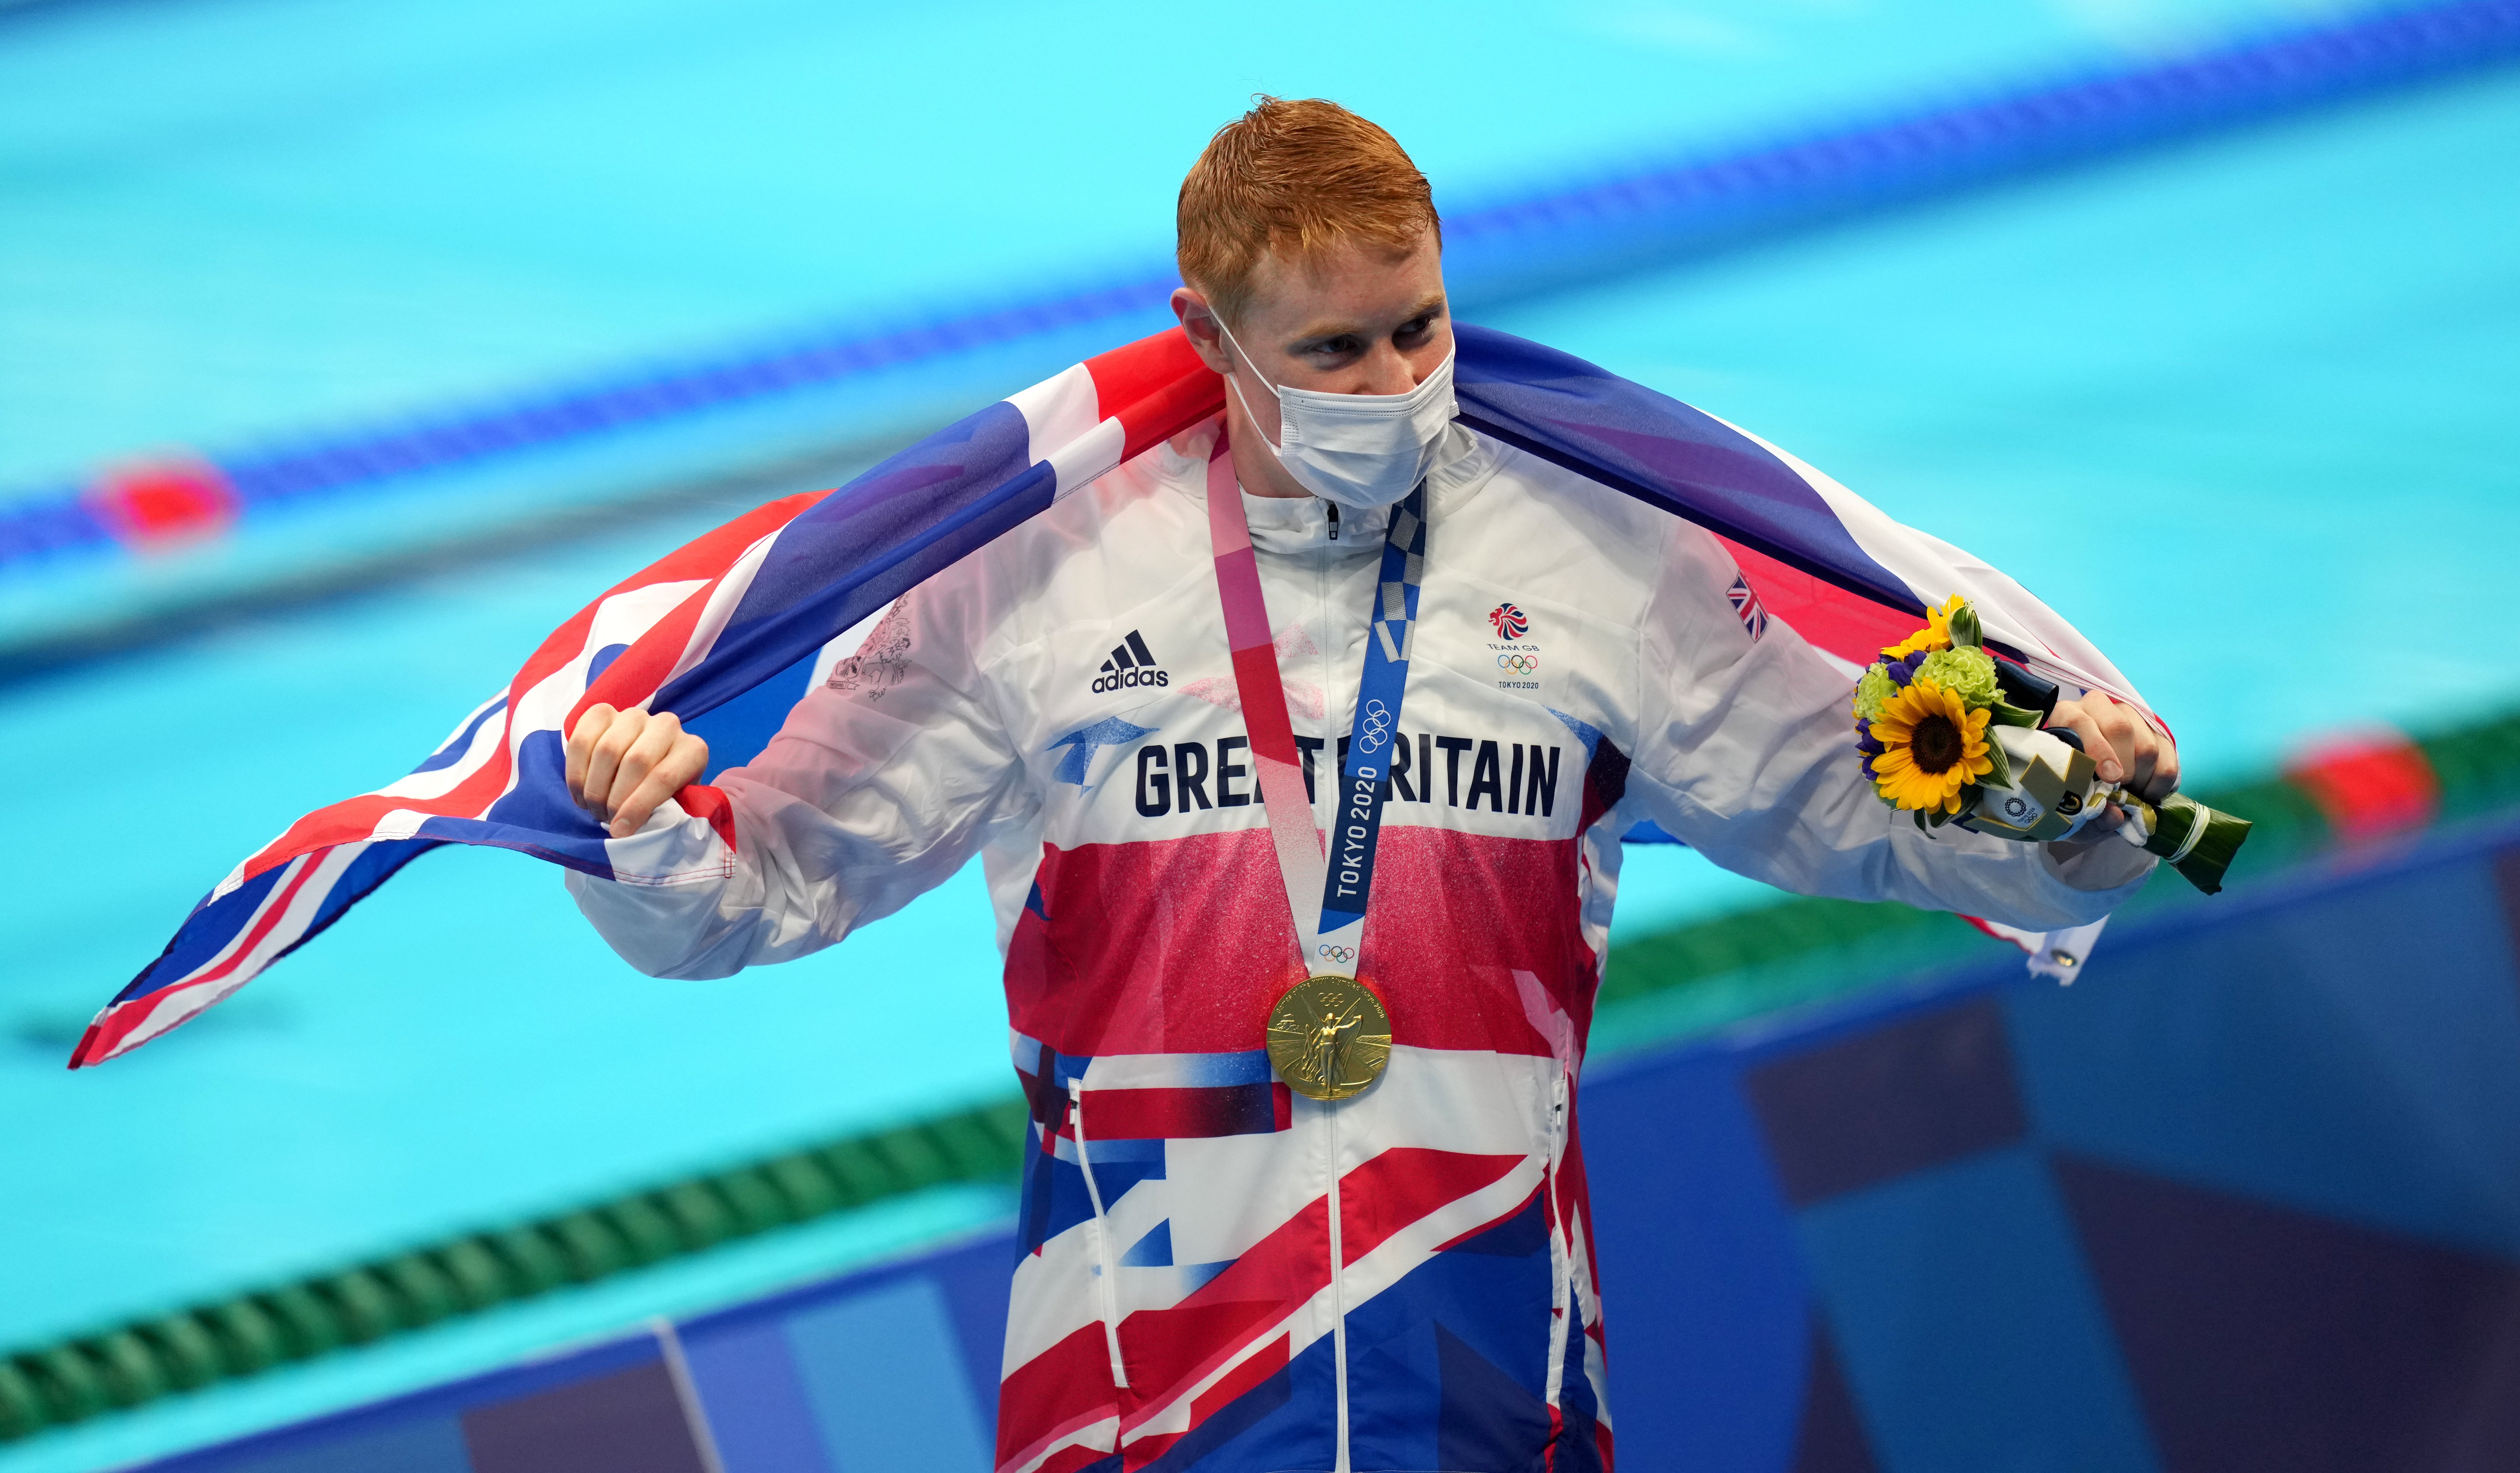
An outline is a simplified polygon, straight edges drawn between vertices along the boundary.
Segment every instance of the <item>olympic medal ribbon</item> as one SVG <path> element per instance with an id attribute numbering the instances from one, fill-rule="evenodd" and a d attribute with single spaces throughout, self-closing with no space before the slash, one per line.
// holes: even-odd
<path id="1" fill-rule="evenodd" d="M 1238 483 L 1232 467 L 1226 435 L 1221 425 L 1207 469 L 1207 501 L 1216 573 L 1236 682 L 1257 778 L 1302 956 L 1309 967 L 1316 942 L 1308 921 L 1311 903 L 1324 885 L 1323 848 L 1304 782 Z"/>
<path id="2" fill-rule="evenodd" d="M 1333 839 L 1339 862 L 1328 864 L 1303 779 L 1239 488 L 1221 430 L 1208 465 L 1207 494 L 1212 546 L 1238 692 L 1304 966 L 1310 974 L 1356 977 L 1392 746 L 1396 745 L 1423 570 L 1425 494 L 1422 482 L 1393 511 L 1385 541 L 1348 757 L 1342 767 Z"/>
<path id="3" fill-rule="evenodd" d="M 1390 793 L 1391 753 L 1401 739 L 1399 730 L 1420 596 L 1426 529 L 1423 480 L 1393 511 L 1386 534 L 1350 738 L 1328 838 L 1318 939 L 1309 965 L 1353 976 L 1361 951 L 1383 810 Z"/>

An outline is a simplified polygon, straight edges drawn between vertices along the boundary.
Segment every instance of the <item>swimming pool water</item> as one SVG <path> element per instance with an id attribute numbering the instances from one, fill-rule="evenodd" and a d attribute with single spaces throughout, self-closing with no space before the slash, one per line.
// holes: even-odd
<path id="1" fill-rule="evenodd" d="M 1577 181 L 1669 152 L 1921 99 L 1949 89 L 2173 48 L 2238 26 L 2318 13 L 2303 0 L 1584 0 L 1564 6 L 1278 4 L 1261 25 L 1232 9 L 1127 3 L 1069 8 L 955 0 L 906 10 L 776 0 L 591 0 L 395 6 L 377 0 L 159 0 L 147 6 L 52 4 L 0 18 L 0 492 L 161 445 L 218 444 L 488 393 L 826 318 L 899 319 L 1166 261 L 1177 183 L 1207 136 L 1259 91 L 1336 97 L 1395 130 L 1453 206 Z"/>
<path id="2" fill-rule="evenodd" d="M 2509 547 L 2520 528 L 2511 394 L 2520 381 L 2519 84 L 2506 72 L 2029 184 L 1500 314 L 1494 325 L 1560 346 L 1757 430 L 1884 508 L 2001 565 L 2094 638 L 2180 733 L 2202 773 L 2271 766 L 2303 734 L 2364 721 L 2445 724 L 2520 694 L 2520 623 L 2509 616 Z"/>

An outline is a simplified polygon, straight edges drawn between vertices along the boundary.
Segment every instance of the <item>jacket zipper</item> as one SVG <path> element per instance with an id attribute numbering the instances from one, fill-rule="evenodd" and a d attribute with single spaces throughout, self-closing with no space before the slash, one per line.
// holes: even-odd
<path id="1" fill-rule="evenodd" d="M 1545 1404 L 1554 1412 L 1562 1404 L 1562 1382 L 1572 1317 L 1572 1237 L 1561 1212 L 1555 1179 L 1565 1134 L 1569 1080 L 1561 1060 L 1553 1081 L 1544 1162 L 1543 1188 L 1552 1226 L 1552 1318 L 1549 1362 L 1545 1380 Z"/>
<path id="2" fill-rule="evenodd" d="M 1102 1312 L 1112 1377 L 1115 1388 L 1126 1389 L 1129 1384 L 1117 1332 L 1116 1263 L 1111 1250 L 1110 1231 L 1103 1201 L 1090 1160 L 1086 1127 L 1083 1117 L 1081 1080 L 1070 1079 L 1071 1115 L 1078 1159 L 1094 1213 Z"/>
<path id="3" fill-rule="evenodd" d="M 1328 1136 L 1328 1244 L 1333 1330 L 1333 1347 L 1335 1389 L 1335 1456 L 1333 1473 L 1351 1473 L 1348 1353 L 1345 1319 L 1340 1181 L 1340 1143 L 1338 1124 L 1344 1101 L 1331 1101 L 1325 1106 L 1325 1127 Z"/>

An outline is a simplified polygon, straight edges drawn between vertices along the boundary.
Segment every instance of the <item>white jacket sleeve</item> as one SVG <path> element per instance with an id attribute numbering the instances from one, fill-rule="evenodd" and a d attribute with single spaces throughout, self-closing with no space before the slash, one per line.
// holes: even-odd
<path id="1" fill-rule="evenodd" d="M 1680 525 L 1641 632 L 1641 722 L 1625 803 L 1725 868 L 1799 893 L 1946 910 L 2040 931 L 2097 920 L 2139 887 L 2155 861 L 2135 847 L 2114 841 L 2082 846 L 2062 861 L 2049 846 L 2002 839 L 1951 827 L 1927 833 L 1878 800 L 1853 747 L 1850 677 L 1779 620 L 1753 640 L 1724 596 L 1738 570 L 1720 543 L 1697 527 Z"/>
<path id="2" fill-rule="evenodd" d="M 621 957 L 651 976 L 727 977 L 746 965 L 787 960 L 834 944 L 856 927 L 890 914 L 954 874 L 995 832 L 1029 819 L 1033 802 L 1023 769 L 975 664 L 978 629 L 968 605 L 930 584 L 901 600 L 861 647 L 792 708 L 781 731 L 756 758 L 715 780 L 732 803 L 737 842 L 732 870 L 660 884 L 625 884 L 570 873 L 566 881 L 581 910 Z"/>

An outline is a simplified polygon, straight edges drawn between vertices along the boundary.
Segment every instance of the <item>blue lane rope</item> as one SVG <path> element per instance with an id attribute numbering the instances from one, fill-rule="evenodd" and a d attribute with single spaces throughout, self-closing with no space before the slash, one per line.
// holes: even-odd
<path id="1" fill-rule="evenodd" d="M 1769 146 L 1715 156 L 1461 213 L 1447 219 L 1448 271 L 1465 306 L 1602 277 L 1602 272 L 1660 263 L 1747 235 L 1848 214 L 2468 70 L 2520 56 L 2520 0 L 2457 0 L 2263 36 L 2174 61 L 2092 73 Z M 376 483 L 678 418 L 1102 321 L 1157 313 L 1175 282 L 1170 270 L 1153 268 L 1133 280 L 888 332 L 828 331 L 485 405 L 208 458 L 233 488 L 242 513 L 353 492 Z M 116 540 L 83 486 L 58 484 L 0 502 L 0 569 Z"/>

